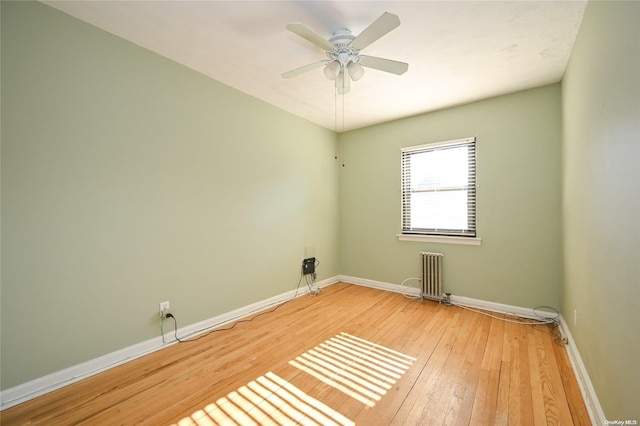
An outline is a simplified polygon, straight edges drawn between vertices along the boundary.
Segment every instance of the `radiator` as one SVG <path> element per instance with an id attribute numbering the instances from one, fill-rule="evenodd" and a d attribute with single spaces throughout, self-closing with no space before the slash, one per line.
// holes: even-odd
<path id="1" fill-rule="evenodd" d="M 443 285 L 442 281 L 443 259 L 444 255 L 440 253 L 421 252 L 422 268 L 422 274 L 421 278 L 422 282 L 422 298 L 427 299 L 436 300 L 440 302 L 443 300 Z"/>

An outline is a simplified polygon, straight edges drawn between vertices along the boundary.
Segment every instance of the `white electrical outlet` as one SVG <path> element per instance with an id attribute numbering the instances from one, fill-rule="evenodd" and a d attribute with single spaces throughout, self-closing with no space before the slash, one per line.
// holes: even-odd
<path id="1" fill-rule="evenodd" d="M 574 310 L 574 326 L 577 326 L 577 310 Z"/>
<path id="2" fill-rule="evenodd" d="M 166 314 L 167 313 L 168 313 L 170 309 L 170 305 L 169 301 L 164 301 L 166 302 L 162 302 L 159 304 L 160 316 L 162 318 L 164 318 Z"/>

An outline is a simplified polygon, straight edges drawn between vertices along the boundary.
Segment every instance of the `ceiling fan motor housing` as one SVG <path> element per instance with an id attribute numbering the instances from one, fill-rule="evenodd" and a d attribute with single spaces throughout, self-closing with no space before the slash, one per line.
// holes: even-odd
<path id="1" fill-rule="evenodd" d="M 349 62 L 358 62 L 359 50 L 351 47 L 351 42 L 355 38 L 349 29 L 343 28 L 336 31 L 329 41 L 334 45 L 334 49 L 326 51 L 327 57 L 332 60 L 336 60 L 340 62 L 342 66 L 347 66 Z"/>

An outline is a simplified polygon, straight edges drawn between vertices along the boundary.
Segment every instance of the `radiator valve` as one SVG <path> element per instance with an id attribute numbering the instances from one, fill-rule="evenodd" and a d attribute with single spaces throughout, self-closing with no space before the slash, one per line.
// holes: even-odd
<path id="1" fill-rule="evenodd" d="M 446 306 L 451 306 L 451 302 L 450 299 L 451 293 L 445 293 L 445 296 L 443 302 Z"/>

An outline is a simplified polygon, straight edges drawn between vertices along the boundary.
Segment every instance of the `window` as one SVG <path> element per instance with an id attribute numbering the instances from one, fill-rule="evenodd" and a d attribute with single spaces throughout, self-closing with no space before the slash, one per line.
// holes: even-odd
<path id="1" fill-rule="evenodd" d="M 402 148 L 402 235 L 410 234 L 444 236 L 476 237 L 476 194 L 475 137 L 452 141 Z"/>

